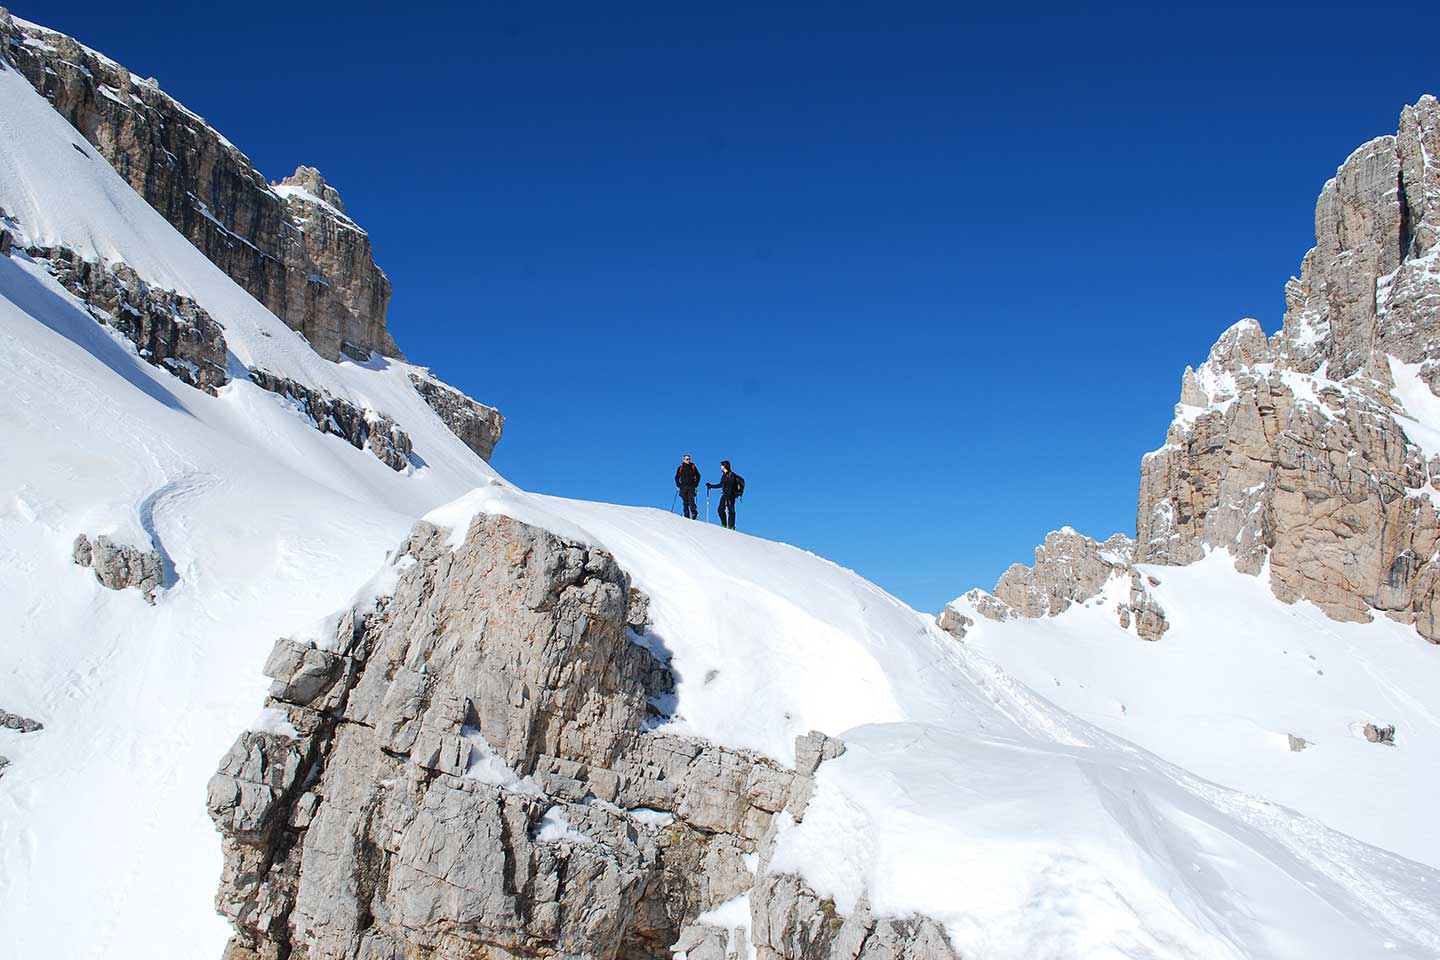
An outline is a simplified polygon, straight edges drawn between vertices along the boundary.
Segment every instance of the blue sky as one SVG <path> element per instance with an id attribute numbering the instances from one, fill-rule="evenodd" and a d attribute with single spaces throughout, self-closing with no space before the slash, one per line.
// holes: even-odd
<path id="1" fill-rule="evenodd" d="M 976 14 L 957 4 L 641 4 L 307 5 L 303 6 L 12 2 L 14 13 L 75 35 L 160 84 L 213 123 L 274 180 L 303 162 L 320 167 L 370 234 L 395 287 L 390 326 L 406 354 L 509 417 L 494 465 L 526 489 L 667 508 L 679 455 L 692 452 L 710 480 L 726 457 L 748 478 L 740 529 L 791 542 L 854 568 L 925 610 L 1026 560 L 1046 531 L 1067 523 L 1098 537 L 1133 529 L 1139 456 L 1162 443 L 1181 375 L 1233 320 L 1252 315 L 1273 332 L 1283 312 L 1283 286 L 1311 242 L 1317 190 L 1355 146 L 1394 130 L 1401 106 L 1440 87 L 1437 56 L 1420 38 L 1433 17 L 1425 7 L 1000 5 Z"/>

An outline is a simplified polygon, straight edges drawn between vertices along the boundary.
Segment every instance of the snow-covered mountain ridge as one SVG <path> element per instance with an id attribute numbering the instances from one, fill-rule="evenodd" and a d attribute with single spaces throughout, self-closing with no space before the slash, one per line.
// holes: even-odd
<path id="1" fill-rule="evenodd" d="M 444 423 L 413 381 L 424 372 L 397 358 L 323 357 L 166 221 L 8 61 L 0 63 L 0 200 L 11 242 L 0 262 L 0 550 L 7 572 L 0 612 L 21 642 L 2 645 L 5 768 L 0 779 L 0 940 L 15 957 L 445 958 L 533 956 L 799 960 L 983 957 L 1430 957 L 1440 951 L 1440 870 L 1349 838 L 1324 821 L 1203 779 L 1053 702 L 1048 685 L 1022 682 L 858 575 L 801 550 L 651 510 L 547 498 L 511 487 Z M 395 435 L 377 451 L 370 412 L 388 417 L 410 446 L 397 470 Z M 1166 650 L 1187 624 L 1171 603 L 1169 632 L 1142 650 Z M 347 432 L 337 400 L 362 413 L 363 449 Z"/>

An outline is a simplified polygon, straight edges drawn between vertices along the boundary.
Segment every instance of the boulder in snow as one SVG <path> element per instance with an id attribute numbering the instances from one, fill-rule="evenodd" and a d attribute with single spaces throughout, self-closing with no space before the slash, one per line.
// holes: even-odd
<path id="1" fill-rule="evenodd" d="M 92 540 L 82 533 L 75 540 L 72 548 L 74 561 L 81 566 L 92 568 L 98 583 L 112 590 L 121 590 L 131 587 L 138 589 L 149 603 L 154 604 L 156 591 L 163 585 L 164 567 L 161 555 L 155 550 L 143 551 L 135 547 L 116 543 L 109 536 L 101 535 Z"/>
<path id="2" fill-rule="evenodd" d="M 1363 729 L 1363 734 L 1368 742 L 1394 746 L 1396 729 L 1393 725 L 1378 725 L 1371 723 L 1366 723 Z"/>

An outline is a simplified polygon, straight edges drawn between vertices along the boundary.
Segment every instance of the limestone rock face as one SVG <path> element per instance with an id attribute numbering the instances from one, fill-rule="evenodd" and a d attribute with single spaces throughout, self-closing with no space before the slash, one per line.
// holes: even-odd
<path id="1" fill-rule="evenodd" d="M 128 545 L 118 544 L 105 534 L 92 539 L 81 533 L 75 541 L 72 550 L 73 559 L 78 565 L 91 568 L 98 582 L 109 589 L 122 590 L 131 587 L 138 589 L 149 603 L 155 603 L 155 593 L 164 583 L 164 561 L 157 550 L 144 551 Z"/>
<path id="2" fill-rule="evenodd" d="M 329 360 L 369 361 L 372 353 L 401 358 L 384 319 L 392 290 L 388 278 L 374 263 L 368 234 L 347 214 L 339 193 L 314 167 L 302 166 L 278 184 L 269 184 L 238 149 L 151 80 L 136 80 L 126 68 L 64 35 L 16 19 L 0 7 L 0 56 L 19 70 L 84 137 L 73 145 L 82 152 L 97 151 L 163 216 L 214 263 Z M 123 263 L 86 263 L 70 250 L 28 250 L 50 264 L 50 270 L 95 316 L 133 342 L 141 356 L 210 394 L 229 381 L 223 327 L 187 298 L 152 287 Z M 428 376 L 411 374 L 416 389 L 457 436 L 485 460 L 491 456 L 503 430 L 503 415 Z M 400 471 L 410 463 L 409 439 L 385 415 L 378 414 L 356 429 L 340 427 L 341 435 Z M 0 210 L 0 257 L 9 255 L 16 231 Z M 329 431 L 327 419 L 315 421 Z"/>
<path id="3" fill-rule="evenodd" d="M 1440 489 L 1440 456 L 1426 450 L 1413 424 L 1422 411 L 1407 410 L 1399 397 L 1407 390 L 1440 388 L 1440 105 L 1428 95 L 1402 112 L 1397 135 L 1376 138 L 1353 153 L 1321 191 L 1315 213 L 1315 243 L 1287 287 L 1283 328 L 1268 340 L 1257 321 L 1242 320 L 1223 333 L 1199 368 L 1186 368 L 1166 443 L 1142 459 L 1134 546 L 1125 564 L 1185 565 L 1223 548 L 1245 574 L 1267 571 L 1274 594 L 1284 601 L 1311 600 L 1336 620 L 1367 621 L 1377 612 L 1411 624 L 1431 642 L 1440 642 L 1440 569 L 1435 562 L 1440 533 L 1433 493 Z M 1105 564 L 1094 542 L 1064 538 L 1038 549 L 1034 568 L 1015 566 L 1002 577 L 987 615 L 1053 616 L 1072 603 L 1097 595 L 1096 584 L 1123 567 Z M 1131 572 L 1131 599 L 1116 608 L 1121 624 L 1152 640 L 1165 630 L 1163 612 L 1139 573 Z"/>
<path id="4" fill-rule="evenodd" d="M 370 410 L 364 410 L 354 404 L 287 378 L 277 376 L 262 370 L 249 370 L 249 379 L 261 388 L 289 399 L 303 410 L 316 429 L 342 438 L 358 449 L 368 450 L 394 470 L 401 471 L 409 467 L 413 448 L 410 438 L 389 416 Z"/>
<path id="5" fill-rule="evenodd" d="M 151 80 L 136 79 L 124 67 L 65 36 L 18 20 L 0 9 L 0 50 L 132 187 L 211 260 L 275 314 L 304 335 L 319 353 L 332 360 L 344 353 L 366 359 L 373 350 L 387 356 L 401 356 L 384 323 L 391 285 L 373 260 L 368 236 L 344 214 L 337 195 L 307 168 L 274 189 L 240 151 Z M 318 194 L 303 185 L 318 186 Z"/>
<path id="6" fill-rule="evenodd" d="M 1002 621 L 1018 617 L 1058 616 L 1075 604 L 1098 605 L 1112 612 L 1118 624 L 1145 640 L 1156 640 L 1169 628 L 1162 608 L 1150 591 L 1148 580 L 1134 565 L 1135 542 L 1119 533 L 1100 543 L 1067 527 L 1049 534 L 1036 552 L 1033 567 L 1015 563 L 1001 576 L 992 595 L 975 589 L 956 602 L 991 620 Z M 941 628 L 962 639 L 973 621 L 953 603 L 938 615 Z"/>
<path id="7" fill-rule="evenodd" d="M 81 301 L 94 319 L 118 332 L 133 344 L 141 357 L 186 383 L 213 395 L 228 382 L 226 342 L 221 328 L 200 305 L 180 294 L 148 285 L 125 263 L 88 262 L 67 248 L 42 249 L 32 248 L 26 252 L 46 265 L 48 272 Z"/>
<path id="8" fill-rule="evenodd" d="M 1082 602 L 1098 595 L 1117 571 L 1128 571 L 1132 562 L 1133 542 L 1118 533 L 1102 544 L 1067 527 L 1048 535 L 1042 545 L 1036 549 L 1034 566 L 1013 565 L 1003 574 L 993 591 L 994 596 L 1023 617 L 1052 616 L 1061 613 L 1075 602 Z"/>
<path id="9" fill-rule="evenodd" d="M 1321 192 L 1316 211 L 1316 245 L 1303 260 L 1301 276 L 1289 283 L 1284 327 L 1267 343 L 1254 321 L 1243 321 L 1225 335 L 1198 371 L 1187 370 L 1166 444 L 1143 461 L 1137 517 L 1137 560 L 1152 563 L 1189 563 L 1215 547 L 1227 549 L 1243 572 L 1258 573 L 1268 560 L 1272 589 L 1282 600 L 1310 599 L 1336 619 L 1366 621 L 1377 611 L 1415 625 L 1428 640 L 1440 639 L 1435 619 L 1437 516 L 1429 493 L 1433 459 L 1408 435 L 1396 396 L 1392 361 L 1419 365 L 1418 377 L 1433 388 L 1440 361 L 1440 265 L 1433 242 L 1440 224 L 1440 181 L 1432 159 L 1440 147 L 1440 104 L 1427 96 L 1402 113 L 1398 135 L 1376 139 L 1354 153 Z"/>
<path id="10" fill-rule="evenodd" d="M 411 374 L 411 381 L 415 388 L 452 432 L 484 460 L 489 460 L 503 432 L 505 419 L 497 409 L 484 405 L 433 378 Z"/>
<path id="11" fill-rule="evenodd" d="M 821 898 L 798 877 L 784 874 L 761 877 L 752 893 L 752 928 L 756 955 L 759 960 L 953 960 L 959 960 L 940 923 L 925 917 L 876 919 L 864 902 L 848 916 L 838 916 L 833 902 Z"/>
<path id="12" fill-rule="evenodd" d="M 391 596 L 345 614 L 326 643 L 278 642 L 264 669 L 273 680 L 263 729 L 241 735 L 209 785 L 208 808 L 223 837 L 225 865 L 216 905 L 235 927 L 228 958 L 307 958 L 670 957 L 672 945 L 698 956 L 737 956 L 734 937 L 696 926 L 697 916 L 750 890 L 756 879 L 747 860 L 761 855 L 780 810 L 802 813 L 819 764 L 843 751 L 842 743 L 816 733 L 798 739 L 793 773 L 752 754 L 651 730 L 674 683 L 666 664 L 633 637 L 645 626 L 644 601 L 609 554 L 506 518 L 481 515 L 455 550 L 448 532 L 421 522 L 396 552 L 397 583 Z"/>

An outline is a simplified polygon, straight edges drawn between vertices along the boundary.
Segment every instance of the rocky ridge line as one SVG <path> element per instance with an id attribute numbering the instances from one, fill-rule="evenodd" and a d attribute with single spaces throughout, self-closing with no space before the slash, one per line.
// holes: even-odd
<path id="1" fill-rule="evenodd" d="M 259 729 L 241 735 L 210 784 L 208 808 L 222 834 L 225 865 L 216 905 L 235 927 L 226 960 L 536 957 L 669 958 L 676 949 L 692 960 L 748 956 L 746 932 L 696 924 L 700 914 L 749 893 L 756 955 L 764 960 L 949 960 L 954 956 L 939 925 L 922 918 L 878 919 L 864 909 L 845 919 L 796 877 L 767 875 L 768 858 L 780 815 L 803 819 L 815 769 L 844 746 L 817 733 L 798 739 L 794 772 L 752 754 L 654 730 L 673 683 L 662 639 L 645 631 L 644 600 L 609 554 L 505 517 L 479 515 L 457 549 L 448 532 L 421 522 L 396 553 L 397 584 L 389 597 L 346 613 L 324 642 L 278 641 L 265 669 L 274 680 Z"/>

